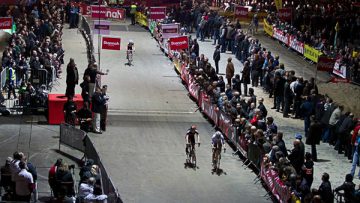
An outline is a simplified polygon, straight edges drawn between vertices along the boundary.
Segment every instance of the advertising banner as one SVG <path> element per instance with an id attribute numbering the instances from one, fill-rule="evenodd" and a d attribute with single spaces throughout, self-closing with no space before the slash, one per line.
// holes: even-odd
<path id="1" fill-rule="evenodd" d="M 125 11 L 124 9 L 116 8 L 111 8 L 103 6 L 92 5 L 91 8 L 91 16 L 92 18 L 109 19 L 121 20 L 125 20 Z"/>
<path id="2" fill-rule="evenodd" d="M 201 104 L 200 106 L 203 111 L 214 123 L 216 126 L 218 123 L 218 117 L 219 119 L 218 113 L 219 111 L 216 106 L 211 103 L 210 99 L 206 93 L 202 92 L 201 93 Z"/>
<path id="3" fill-rule="evenodd" d="M 191 75 L 189 75 L 189 82 L 188 89 L 191 96 L 198 101 L 199 99 L 199 93 L 200 89 L 199 85 L 196 84 L 195 78 Z"/>
<path id="4" fill-rule="evenodd" d="M 290 8 L 282 8 L 278 10 L 278 15 L 279 19 L 281 19 L 283 21 L 291 21 L 292 17 L 292 9 Z"/>
<path id="5" fill-rule="evenodd" d="M 332 77 L 329 81 L 329 82 L 334 83 L 348 83 L 351 81 L 347 80 L 349 79 L 343 78 Z"/>
<path id="6" fill-rule="evenodd" d="M 165 19 L 166 15 L 166 7 L 151 7 L 149 12 L 150 14 L 150 19 L 155 20 Z"/>
<path id="7" fill-rule="evenodd" d="M 278 10 L 282 8 L 282 0 L 274 0 L 275 2 L 276 9 Z"/>
<path id="8" fill-rule="evenodd" d="M 225 135 L 227 137 L 230 139 L 232 138 L 233 131 L 231 118 L 225 112 L 221 111 L 220 110 L 219 117 L 218 126 Z"/>
<path id="9" fill-rule="evenodd" d="M 12 29 L 12 17 L 0 17 L 0 30 L 11 29 Z"/>
<path id="10" fill-rule="evenodd" d="M 263 181 L 265 182 L 269 189 L 276 198 L 280 203 L 287 203 L 291 196 L 289 188 L 285 185 L 279 177 L 277 173 L 277 172 L 270 168 L 266 168 L 263 163 L 261 166 L 260 175 Z"/>
<path id="11" fill-rule="evenodd" d="M 82 15 L 91 15 L 91 9 L 90 5 L 84 4 L 86 3 L 81 3 L 79 4 L 80 12 Z"/>
<path id="12" fill-rule="evenodd" d="M 289 40 L 289 46 L 293 49 L 302 54 L 304 54 L 304 43 L 303 43 L 299 41 L 298 41 L 296 37 L 292 35 L 290 35 Z"/>
<path id="13" fill-rule="evenodd" d="M 264 30 L 268 35 L 272 37 L 274 33 L 273 26 L 268 24 L 269 23 L 265 20 L 267 19 L 264 19 Z"/>
<path id="14" fill-rule="evenodd" d="M 341 59 L 337 59 L 334 66 L 333 70 L 333 74 L 337 75 L 343 78 L 346 78 L 346 66 L 341 63 Z"/>
<path id="15" fill-rule="evenodd" d="M 110 28 L 111 22 L 103 20 L 94 20 L 94 29 L 93 27 L 94 34 L 110 35 Z"/>
<path id="16" fill-rule="evenodd" d="M 304 46 L 304 56 L 310 60 L 317 63 L 318 61 L 319 56 L 322 55 L 322 52 L 306 44 Z"/>
<path id="17" fill-rule="evenodd" d="M 103 36 L 102 39 L 102 49 L 111 50 L 120 50 L 121 38 L 119 37 Z"/>
<path id="18" fill-rule="evenodd" d="M 243 6 L 236 6 L 235 9 L 235 16 L 239 18 L 247 18 L 248 16 L 248 12 L 249 14 L 248 8 Z"/>
<path id="19" fill-rule="evenodd" d="M 162 33 L 162 38 L 167 39 L 173 37 L 177 37 L 179 36 L 179 32 L 180 28 L 179 30 L 180 27 L 178 23 L 175 23 L 171 24 L 163 24 L 161 25 Z"/>
<path id="20" fill-rule="evenodd" d="M 188 49 L 189 45 L 188 38 L 187 36 L 178 36 L 180 37 L 176 37 L 170 38 L 170 43 L 169 41 L 170 47 L 171 50 L 175 50 Z"/>
<path id="21" fill-rule="evenodd" d="M 287 45 L 289 45 L 289 35 L 284 33 L 282 30 L 275 28 L 274 27 L 274 32 L 273 36 L 276 40 L 277 39 Z"/>
<path id="22" fill-rule="evenodd" d="M 188 83 L 188 77 L 187 77 L 189 73 L 188 70 L 187 70 L 185 65 L 182 65 L 181 68 L 181 78 L 187 85 Z"/>
<path id="23" fill-rule="evenodd" d="M 318 58 L 317 69 L 318 71 L 331 72 L 333 71 L 335 62 L 335 59 L 330 58 L 326 56 L 323 55 Z"/>

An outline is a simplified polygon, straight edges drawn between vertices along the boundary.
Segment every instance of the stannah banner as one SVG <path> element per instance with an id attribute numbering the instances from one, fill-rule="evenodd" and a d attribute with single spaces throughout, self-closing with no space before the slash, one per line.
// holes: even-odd
<path id="1" fill-rule="evenodd" d="M 91 5 L 91 16 L 92 18 L 101 19 L 110 19 L 121 20 L 125 20 L 125 11 L 124 9 L 116 8 L 109 8 L 109 7 L 93 5 L 92 7 Z"/>
<path id="2" fill-rule="evenodd" d="M 13 28 L 12 27 L 12 17 L 1 17 L 0 20 L 0 30 L 9 29 Z"/>
<path id="3" fill-rule="evenodd" d="M 181 37 L 176 37 L 170 38 L 170 42 L 169 42 L 170 44 L 169 45 L 171 50 L 176 50 L 187 49 L 189 47 L 188 38 L 187 36 L 179 36 Z"/>
<path id="4" fill-rule="evenodd" d="M 102 49 L 109 50 L 120 50 L 121 38 L 119 37 L 104 36 L 103 38 L 102 36 Z"/>
<path id="5" fill-rule="evenodd" d="M 165 19 L 166 15 L 166 7 L 151 7 L 149 12 L 150 14 L 150 19 L 152 20 L 156 20 Z"/>
<path id="6" fill-rule="evenodd" d="M 247 18 L 248 16 L 248 8 L 244 6 L 236 6 L 235 9 L 235 16 L 241 18 Z"/>

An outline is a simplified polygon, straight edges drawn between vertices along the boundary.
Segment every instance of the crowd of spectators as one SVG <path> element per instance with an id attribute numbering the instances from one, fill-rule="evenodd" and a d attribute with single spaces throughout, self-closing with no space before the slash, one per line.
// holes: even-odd
<path id="1" fill-rule="evenodd" d="M 29 4 L 12 6 L 0 6 L 0 16 L 5 17 L 12 17 L 16 28 L 15 32 L 10 36 L 9 41 L 2 55 L 1 70 L 7 69 L 7 79 L 5 88 L 8 92 L 8 99 L 19 97 L 20 105 L 27 105 L 34 106 L 33 99 L 37 89 L 43 86 L 42 89 L 48 89 L 50 84 L 54 78 L 60 77 L 61 69 L 63 62 L 64 51 L 62 47 L 62 31 L 65 14 L 62 6 L 55 1 L 34 1 L 33 4 Z"/>
<path id="2" fill-rule="evenodd" d="M 360 82 L 360 63 L 360 55 L 356 54 L 360 48 L 360 22 L 359 7 L 355 6 L 351 0 L 335 0 L 333 1 L 320 2 L 312 1 L 294 1 L 294 5 L 284 5 L 284 7 L 292 8 L 292 12 L 293 12 L 291 21 L 286 22 L 278 17 L 276 10 L 269 10 L 268 13 L 267 21 L 272 25 L 288 34 L 295 36 L 298 41 L 305 43 L 324 53 L 326 55 L 332 58 L 339 59 L 342 65 L 348 66 L 348 73 L 347 78 L 356 82 Z"/>

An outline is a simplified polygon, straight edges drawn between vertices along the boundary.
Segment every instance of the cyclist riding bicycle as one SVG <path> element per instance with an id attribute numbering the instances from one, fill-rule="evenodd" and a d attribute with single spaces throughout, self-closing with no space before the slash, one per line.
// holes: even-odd
<path id="1" fill-rule="evenodd" d="M 195 125 L 194 125 L 189 129 L 187 130 L 189 131 L 187 131 L 185 139 L 186 139 L 186 154 L 187 154 L 192 150 L 195 148 L 195 134 L 197 138 L 198 147 L 200 147 L 200 138 L 199 134 Z M 190 147 L 190 151 L 189 149 Z"/>
<path id="2" fill-rule="evenodd" d="M 212 139 L 212 150 L 213 148 L 212 160 L 214 160 L 215 155 L 215 151 L 218 150 L 219 150 L 219 153 L 221 153 L 222 145 L 224 148 L 224 153 L 226 150 L 225 145 L 225 141 L 223 136 L 221 132 L 219 131 L 217 131 L 213 134 Z"/>
<path id="3" fill-rule="evenodd" d="M 133 40 L 129 40 L 129 42 L 127 46 L 127 55 L 130 51 L 132 54 L 135 50 L 135 48 Z"/>

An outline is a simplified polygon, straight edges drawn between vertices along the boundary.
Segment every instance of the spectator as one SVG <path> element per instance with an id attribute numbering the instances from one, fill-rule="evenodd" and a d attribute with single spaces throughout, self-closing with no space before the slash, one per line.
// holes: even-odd
<path id="1" fill-rule="evenodd" d="M 70 58 L 70 61 L 67 66 L 67 71 L 66 84 L 67 86 L 65 95 L 74 97 L 75 93 L 75 87 L 77 83 L 78 85 L 79 76 L 77 68 L 75 62 L 73 58 Z"/>
<path id="2" fill-rule="evenodd" d="M 83 102 L 86 103 L 90 103 L 90 91 L 89 87 L 90 89 L 89 83 L 90 85 L 90 76 L 88 75 L 84 75 L 84 79 L 82 83 L 81 82 L 80 86 L 82 89 L 81 95 L 83 99 Z"/>
<path id="3" fill-rule="evenodd" d="M 305 156 L 305 160 L 304 164 L 302 168 L 302 176 L 305 180 L 306 178 L 306 184 L 307 184 L 310 189 L 312 184 L 313 183 L 314 175 L 314 164 L 312 160 L 312 156 L 311 153 L 307 152 L 306 152 Z"/>
<path id="4" fill-rule="evenodd" d="M 321 202 L 328 203 L 333 203 L 334 197 L 330 181 L 329 182 L 330 177 L 328 173 L 323 173 L 322 178 L 322 182 L 320 186 L 319 187 L 318 191 L 320 196 L 323 201 Z"/>
<path id="5" fill-rule="evenodd" d="M 334 190 L 335 192 L 344 191 L 344 197 L 345 203 L 352 203 L 354 199 L 355 188 L 355 184 L 353 182 L 353 176 L 351 174 L 347 174 L 345 178 L 345 182 L 340 186 L 338 187 Z"/>
<path id="6" fill-rule="evenodd" d="M 70 171 L 70 168 L 74 168 L 74 166 L 70 166 L 66 163 L 63 162 L 57 169 L 56 174 L 56 179 L 57 185 L 56 190 L 57 190 L 59 194 L 59 198 L 64 198 L 65 196 L 70 197 L 71 197 L 75 196 L 74 185 L 74 181 L 72 175 Z"/>
<path id="7" fill-rule="evenodd" d="M 76 116 L 77 105 L 76 104 L 73 100 L 73 97 L 69 95 L 66 103 L 64 103 L 63 109 L 64 113 L 65 123 L 69 124 L 70 125 L 75 126 Z"/>
<path id="8" fill-rule="evenodd" d="M 311 151 L 313 159 L 316 163 L 317 159 L 318 161 L 317 156 L 316 145 L 318 145 L 320 144 L 322 128 L 320 123 L 316 120 L 314 116 L 312 116 L 311 119 L 311 123 L 309 129 L 308 137 L 306 139 L 306 144 L 311 145 Z"/>
<path id="9" fill-rule="evenodd" d="M 232 80 L 232 89 L 238 92 L 240 96 L 241 94 L 241 84 L 240 75 L 238 74 L 236 74 L 234 78 Z"/>
<path id="10" fill-rule="evenodd" d="M 298 174 L 300 174 L 302 166 L 303 166 L 304 160 L 304 156 L 301 151 L 300 146 L 301 145 L 299 140 L 295 140 L 293 143 L 293 147 L 294 147 L 288 157 L 288 158 L 290 161 L 290 162 L 295 169 Z"/>
<path id="11" fill-rule="evenodd" d="M 261 111 L 261 115 L 265 118 L 267 117 L 267 113 L 268 113 L 266 108 L 264 104 L 263 105 L 264 99 L 262 98 L 259 99 L 259 104 L 257 108 Z"/>
<path id="12" fill-rule="evenodd" d="M 332 113 L 329 120 L 330 132 L 329 143 L 333 145 L 335 145 L 336 139 L 337 139 L 336 132 L 336 125 L 339 121 L 342 114 L 342 112 L 344 108 L 343 106 L 338 106 Z"/>
<path id="13" fill-rule="evenodd" d="M 87 69 L 84 72 L 84 76 L 87 75 L 91 76 L 90 77 L 89 90 L 89 97 L 92 98 L 92 96 L 95 90 L 96 79 L 98 74 L 101 75 L 106 75 L 109 73 L 104 73 L 100 71 L 97 68 L 99 67 L 95 64 L 89 64 Z"/>
<path id="14" fill-rule="evenodd" d="M 103 85 L 101 92 L 102 90 L 102 96 L 104 100 L 104 102 L 101 112 L 101 119 L 100 123 L 101 129 L 102 131 L 106 131 L 107 117 L 108 106 L 109 100 L 109 95 L 107 93 L 107 85 Z"/>
<path id="15" fill-rule="evenodd" d="M 250 84 L 250 70 L 249 63 L 247 60 L 244 64 L 243 70 L 241 71 L 242 75 L 242 79 L 241 80 L 244 86 L 244 96 L 248 96 L 247 94 L 248 92 L 247 85 Z"/>
<path id="16" fill-rule="evenodd" d="M 0 183 L 1 187 L 3 187 L 6 193 L 10 193 L 13 186 L 13 185 L 11 177 L 12 174 L 11 173 L 10 163 L 11 163 L 13 159 L 10 157 L 9 156 L 6 160 L 5 165 L 1 167 L 1 178 Z"/>
<path id="17" fill-rule="evenodd" d="M 274 141 L 275 145 L 279 147 L 279 149 L 286 158 L 288 155 L 287 149 L 285 143 L 283 139 L 283 134 L 282 132 L 278 132 L 274 138 Z"/>
<path id="18" fill-rule="evenodd" d="M 95 92 L 92 97 L 92 112 L 94 113 L 93 126 L 94 133 L 101 134 L 102 134 L 100 127 L 100 123 L 101 115 L 102 108 L 106 101 L 104 98 L 101 93 L 101 89 L 97 87 Z"/>
<path id="19" fill-rule="evenodd" d="M 89 104 L 88 102 L 84 102 L 83 107 L 77 112 L 77 116 L 79 120 L 80 125 L 80 129 L 86 132 L 90 132 L 91 130 L 92 117 L 92 113 L 90 109 L 89 108 Z"/>
<path id="20" fill-rule="evenodd" d="M 359 157 L 360 151 L 360 146 L 359 148 L 360 138 L 360 130 L 358 130 L 357 135 L 356 139 L 355 137 L 354 147 L 355 147 L 353 155 L 352 166 L 350 174 L 354 177 L 357 164 L 360 160 L 360 155 Z M 359 169 L 358 177 L 360 180 L 360 171 Z"/>
<path id="21" fill-rule="evenodd" d="M 51 167 L 48 174 L 48 182 L 51 189 L 54 195 L 54 197 L 58 197 L 58 186 L 56 177 L 56 173 L 59 167 L 61 167 L 63 163 L 63 160 L 61 159 L 57 159 L 56 163 L 52 166 Z"/>
<path id="22" fill-rule="evenodd" d="M 91 177 L 85 182 L 84 183 L 80 183 L 79 190 L 79 196 L 82 197 L 86 197 L 88 195 L 93 193 L 94 187 L 96 181 L 95 178 Z"/>
<path id="23" fill-rule="evenodd" d="M 89 194 L 83 199 L 85 199 L 84 203 L 91 203 L 95 201 L 98 202 L 103 202 L 105 203 L 108 197 L 107 196 L 107 195 L 102 194 L 102 190 L 100 186 L 95 186 L 93 191 L 94 192 Z"/>
<path id="24" fill-rule="evenodd" d="M 219 68 L 220 54 L 220 45 L 216 45 L 216 47 L 213 55 L 213 59 L 215 63 L 216 70 L 216 74 L 220 73 L 219 72 Z"/>
<path id="25" fill-rule="evenodd" d="M 31 194 L 35 187 L 32 175 L 27 171 L 26 167 L 26 163 L 22 161 L 20 161 L 19 164 L 20 171 L 19 172 L 15 179 L 16 185 L 16 200 L 19 201 L 24 201 L 29 202 L 31 197 Z"/>

